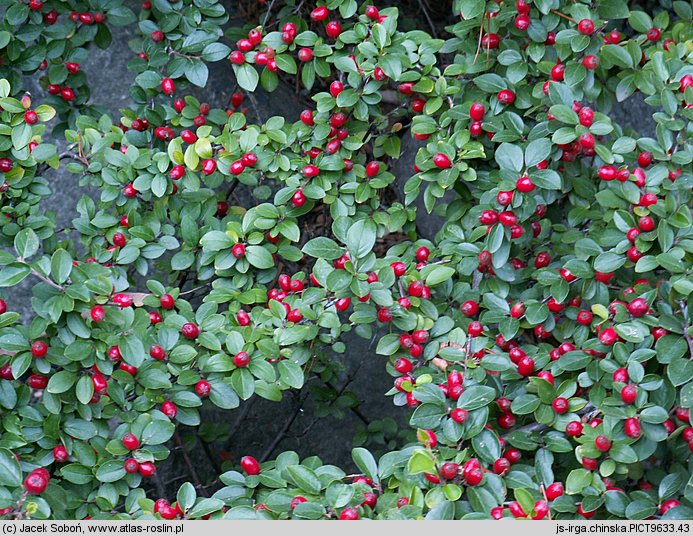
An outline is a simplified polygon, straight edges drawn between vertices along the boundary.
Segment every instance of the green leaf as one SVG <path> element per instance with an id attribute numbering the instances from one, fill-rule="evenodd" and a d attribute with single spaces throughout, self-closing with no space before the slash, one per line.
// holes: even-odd
<path id="1" fill-rule="evenodd" d="M 18 254 L 23 259 L 27 259 L 33 256 L 38 251 L 40 243 L 39 239 L 33 229 L 27 228 L 28 229 L 23 229 L 14 237 L 14 247 Z"/>
<path id="2" fill-rule="evenodd" d="M 67 481 L 77 485 L 83 485 L 92 483 L 94 478 L 94 474 L 91 468 L 85 466 L 77 463 L 73 463 L 65 466 L 60 469 L 60 473 L 63 479 L 67 480 Z M 122 469 L 122 461 L 120 464 Z"/>
<path id="3" fill-rule="evenodd" d="M 50 377 L 47 388 L 48 393 L 59 394 L 68 391 L 74 385 L 77 378 L 76 374 L 69 371 L 63 370 L 55 373 Z"/>
<path id="4" fill-rule="evenodd" d="M 618 442 L 613 444 L 609 452 L 610 457 L 615 461 L 620 463 L 631 464 L 638 462 L 638 457 L 634 449 L 625 443 Z"/>
<path id="5" fill-rule="evenodd" d="M 107 483 L 115 482 L 126 476 L 126 474 L 122 460 L 109 460 L 97 468 L 95 475 L 99 481 Z"/>
<path id="6" fill-rule="evenodd" d="M 662 501 L 674 496 L 679 492 L 686 482 L 686 477 L 681 473 L 673 473 L 665 476 L 659 484 L 658 491 L 659 500 Z"/>
<path id="7" fill-rule="evenodd" d="M 72 257 L 66 250 L 60 248 L 54 252 L 51 258 L 51 276 L 56 283 L 62 284 L 68 279 L 73 268 Z"/>
<path id="8" fill-rule="evenodd" d="M 362 258 L 372 251 L 374 245 L 376 240 L 376 225 L 372 219 L 361 219 L 352 224 L 347 231 L 346 240 L 346 244 L 350 254 L 357 259 Z"/>
<path id="9" fill-rule="evenodd" d="M 308 493 L 315 495 L 319 494 L 322 487 L 320 481 L 315 473 L 307 467 L 300 465 L 287 466 L 286 471 L 290 480 L 297 486 Z"/>
<path id="10" fill-rule="evenodd" d="M 495 159 L 501 169 L 506 169 L 514 171 L 518 173 L 522 171 L 524 158 L 522 150 L 519 146 L 508 143 L 502 143 L 496 150 L 495 155 Z"/>
<path id="11" fill-rule="evenodd" d="M 200 243 L 205 249 L 212 251 L 220 251 L 231 248 L 234 244 L 233 238 L 221 231 L 209 231 L 201 238 Z"/>
<path id="12" fill-rule="evenodd" d="M 83 376 L 77 381 L 76 392 L 76 396 L 79 401 L 83 404 L 88 404 L 91 400 L 94 394 L 94 386 L 92 381 L 89 376 Z"/>
<path id="13" fill-rule="evenodd" d="M 179 489 L 177 495 L 177 502 L 181 509 L 186 512 L 194 505 L 197 498 L 197 494 L 194 487 L 190 482 L 185 482 Z"/>
<path id="14" fill-rule="evenodd" d="M 633 60 L 626 50 L 622 46 L 609 44 L 603 46 L 600 51 L 600 57 L 606 59 L 613 64 L 620 67 L 628 69 L 633 68 Z"/>
<path id="15" fill-rule="evenodd" d="M 475 18 L 483 14 L 485 7 L 485 0 L 461 0 L 459 7 L 461 18 L 467 20 Z"/>
<path id="16" fill-rule="evenodd" d="M 259 80 L 259 76 L 255 68 L 251 65 L 246 63 L 241 65 L 233 65 L 233 69 L 238 83 L 241 88 L 252 93 L 256 88 Z"/>
<path id="17" fill-rule="evenodd" d="M 551 155 L 552 145 L 548 138 L 539 138 L 529 143 L 525 150 L 525 164 L 529 167 L 535 166 L 540 162 L 547 159 Z"/>
<path id="18" fill-rule="evenodd" d="M 22 485 L 22 472 L 18 460 L 11 451 L 4 449 L 0 449 L 0 485 L 4 486 L 15 487 Z"/>
<path id="19" fill-rule="evenodd" d="M 494 73 L 487 73 L 474 78 L 474 83 L 483 91 L 489 93 L 494 93 L 507 88 L 507 83 L 502 77 Z"/>
<path id="20" fill-rule="evenodd" d="M 273 267 L 275 263 L 271 253 L 265 248 L 261 246 L 246 246 L 246 258 L 250 264 L 259 269 L 268 269 Z"/>
<path id="21" fill-rule="evenodd" d="M 642 500 L 637 500 L 632 502 L 627 506 L 625 514 L 627 519 L 641 520 L 646 519 L 654 515 L 657 510 L 657 506 L 650 501 Z"/>
<path id="22" fill-rule="evenodd" d="M 378 475 L 377 464 L 372 454 L 367 449 L 360 447 L 352 449 L 352 458 L 361 472 L 372 479 L 377 483 L 378 481 Z"/>
<path id="23" fill-rule="evenodd" d="M 435 286 L 441 283 L 450 279 L 455 273 L 455 269 L 448 266 L 438 265 L 433 268 L 426 276 L 426 285 L 431 286 Z"/>
<path id="24" fill-rule="evenodd" d="M 304 386 L 304 375 L 303 371 L 299 365 L 292 361 L 285 358 L 284 360 L 280 361 L 277 368 L 280 374 L 280 379 L 289 386 L 298 389 Z"/>
<path id="25" fill-rule="evenodd" d="M 539 481 L 545 486 L 547 486 L 554 482 L 553 464 L 554 460 L 553 453 L 543 447 L 537 450 L 535 457 L 535 468 Z"/>
<path id="26" fill-rule="evenodd" d="M 621 267 L 626 263 L 626 256 L 610 252 L 604 252 L 597 257 L 594 262 L 594 270 L 604 273 L 609 273 L 613 272 Z"/>
<path id="27" fill-rule="evenodd" d="M 218 42 L 214 42 L 207 45 L 204 49 L 201 56 L 204 61 L 210 62 L 214 62 L 222 60 L 226 58 L 230 54 L 231 50 L 228 46 L 222 43 Z"/>
<path id="28" fill-rule="evenodd" d="M 590 485 L 592 481 L 592 476 L 591 472 L 582 468 L 571 470 L 566 481 L 566 494 L 571 495 L 580 494 L 584 488 Z"/>
<path id="29" fill-rule="evenodd" d="M 483 407 L 489 404 L 495 399 L 496 391 L 491 387 L 480 385 L 472 385 L 465 390 L 457 401 L 457 406 L 469 410 L 469 411 Z"/>
<path id="30" fill-rule="evenodd" d="M 185 71 L 185 77 L 194 85 L 201 87 L 205 87 L 208 79 L 209 72 L 205 63 L 200 60 L 190 60 L 186 66 Z"/>
<path id="31" fill-rule="evenodd" d="M 0 269 L 0 287 L 12 287 L 17 285 L 27 277 L 31 273 L 31 269 L 26 264 L 20 263 L 12 263 Z"/>
<path id="32" fill-rule="evenodd" d="M 145 71 L 135 77 L 135 83 L 141 87 L 145 89 L 151 89 L 160 87 L 162 81 L 162 77 L 160 74 L 153 71 Z"/>
<path id="33" fill-rule="evenodd" d="M 422 450 L 415 450 L 407 464 L 407 470 L 410 474 L 429 473 L 435 473 L 435 463 L 430 454 Z"/>
<path id="34" fill-rule="evenodd" d="M 630 12 L 627 3 L 620 0 L 601 0 L 596 6 L 600 17 L 607 20 L 612 19 L 619 19 L 628 18 Z"/>
<path id="35" fill-rule="evenodd" d="M 333 240 L 326 237 L 317 237 L 310 240 L 303 246 L 302 251 L 309 256 L 320 259 L 331 260 L 337 259 L 343 255 L 343 249 Z"/>
<path id="36" fill-rule="evenodd" d="M 119 346 L 124 361 L 132 366 L 139 367 L 143 364 L 147 356 L 143 344 L 140 339 L 133 335 L 128 335 L 123 338 Z"/>
<path id="37" fill-rule="evenodd" d="M 172 437 L 175 431 L 175 425 L 170 421 L 162 419 L 154 419 L 146 426 L 141 435 L 141 441 L 143 445 L 159 445 L 164 443 Z"/>

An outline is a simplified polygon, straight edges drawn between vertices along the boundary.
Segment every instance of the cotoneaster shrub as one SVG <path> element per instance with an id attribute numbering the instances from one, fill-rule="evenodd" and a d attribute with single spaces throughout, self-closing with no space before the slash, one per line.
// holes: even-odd
<path id="1" fill-rule="evenodd" d="M 119 0 L 3 2 L 4 20 L 0 33 L 1 286 L 0 317 L 0 507 L 5 518 L 454 519 L 692 518 L 693 508 L 692 456 L 693 336 L 688 298 L 693 290 L 690 138 L 693 96 L 690 3 L 666 2 L 647 13 L 620 1 L 455 1 L 444 38 L 433 38 L 423 17 L 417 30 L 398 30 L 399 9 L 339 0 L 320 5 L 290 0 L 262 5 L 253 22 L 224 30 L 229 16 L 217 0 L 146 0 L 136 14 Z M 343 332 L 378 338 L 377 353 L 393 379 L 392 402 L 407 409 L 418 440 L 376 458 L 363 447 L 352 452 L 359 476 L 288 451 L 260 465 L 252 456 L 228 461 L 210 497 L 188 481 L 173 497 L 157 497 L 151 490 L 158 461 L 168 458 L 177 425 L 199 426 L 199 407 L 210 403 L 233 414 L 253 393 L 281 404 L 284 390 L 301 388 L 310 376 L 331 373 L 330 349 L 344 352 Z M 138 75 L 122 117 L 109 117 L 90 104 L 89 83 L 80 68 L 91 46 L 107 47 L 115 24 L 139 24 L 129 67 Z M 314 103 L 298 117 L 271 117 L 264 125 L 246 122 L 243 96 L 259 85 L 272 92 L 282 79 L 303 87 Z M 74 222 L 79 242 L 58 233 L 50 200 L 52 172 L 62 166 L 98 192 L 79 201 Z M 192 86 L 206 86 L 209 62 L 230 62 L 228 83 L 240 86 L 227 107 L 213 108 L 188 94 Z M 637 91 L 651 108 L 656 137 L 624 131 L 610 116 Z M 411 136 L 417 162 L 397 198 L 392 165 Z M 433 240 L 417 236 L 415 200 L 446 220 Z M 33 319 L 21 323 L 12 289 L 27 277 L 33 280 Z M 329 216 L 323 235 L 307 239 L 302 229 L 316 211 Z M 22 97 L 25 76 L 36 73 L 44 93 Z M 233 190 L 240 185 L 258 200 L 250 206 L 234 205 Z M 407 235 L 376 255 L 374 245 L 397 230 Z"/>

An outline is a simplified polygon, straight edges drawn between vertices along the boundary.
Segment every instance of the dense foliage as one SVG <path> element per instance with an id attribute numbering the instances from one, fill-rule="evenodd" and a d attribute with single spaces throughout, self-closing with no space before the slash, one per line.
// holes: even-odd
<path id="1" fill-rule="evenodd" d="M 216 0 L 147 0 L 134 12 L 117 0 L 1 0 L 0 66 L 0 244 L 0 377 L 0 508 L 9 518 L 379 518 L 476 519 L 491 518 L 693 518 L 693 427 L 693 332 L 688 302 L 692 289 L 693 230 L 691 220 L 693 83 L 691 5 L 684 1 L 665 2 L 648 14 L 619 0 L 560 0 L 510 1 L 455 0 L 444 40 L 418 30 L 398 30 L 399 9 L 335 0 L 319 6 L 288 0 L 260 5 L 259 19 L 229 29 L 227 10 Z M 332 352 L 348 353 L 340 337 L 349 331 L 377 340 L 377 354 L 394 378 L 392 403 L 408 407 L 417 439 L 377 458 L 361 446 L 352 452 L 359 476 L 288 451 L 260 465 L 253 457 L 229 460 L 210 497 L 199 485 L 183 483 L 176 497 L 149 497 L 158 462 L 168 458 L 176 427 L 200 425 L 199 407 L 210 403 L 233 414 L 253 394 L 281 403 L 285 391 L 301 389 L 308 377 L 335 375 Z M 115 119 L 90 104 L 89 83 L 80 67 L 92 46 L 110 46 L 109 25 L 138 24 L 139 37 L 131 41 L 132 106 Z M 242 107 L 258 84 L 273 92 L 283 79 L 311 93 L 314 106 L 297 117 L 272 117 L 263 124 L 248 124 Z M 73 224 L 80 241 L 56 228 L 49 177 L 62 166 L 99 194 L 81 197 Z M 226 110 L 200 102 L 187 90 L 207 85 L 209 62 L 224 61 L 239 87 Z M 616 104 L 626 105 L 635 92 L 652 108 L 655 137 L 625 131 L 609 117 Z M 23 324 L 14 309 L 12 287 L 33 277 L 33 319 Z M 445 223 L 434 238 L 417 235 L 416 208 L 443 215 Z M 411 177 L 396 177 L 391 168 L 404 149 L 417 152 Z M 25 76 L 37 73 L 44 94 L 22 97 Z M 257 199 L 251 206 L 238 206 L 232 193 L 240 185 Z M 321 236 L 306 236 L 317 212 L 327 219 Z"/>

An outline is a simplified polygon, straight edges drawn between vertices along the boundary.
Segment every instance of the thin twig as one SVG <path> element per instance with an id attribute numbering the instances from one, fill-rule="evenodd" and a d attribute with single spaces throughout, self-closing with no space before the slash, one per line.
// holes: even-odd
<path id="1" fill-rule="evenodd" d="M 56 283 L 49 278 L 41 274 L 37 271 L 32 268 L 30 273 L 39 279 L 43 282 L 56 289 L 62 292 L 66 291 L 64 287 Z"/>
<path id="2" fill-rule="evenodd" d="M 473 64 L 476 64 L 481 48 L 482 39 L 483 35 L 483 20 L 481 25 L 480 25 L 478 41 L 477 46 L 477 48 L 473 62 Z"/>
<path id="3" fill-rule="evenodd" d="M 526 435 L 531 433 L 545 430 L 552 428 L 548 426 L 541 423 L 536 422 L 516 429 L 501 437 L 505 440 L 507 440 L 509 435 L 512 434 L 518 433 Z M 584 408 L 576 413 L 581 416 L 586 415 L 596 408 L 589 402 Z"/>
<path id="4" fill-rule="evenodd" d="M 268 8 L 263 21 L 262 25 L 263 35 L 268 20 L 276 0 L 272 0 Z"/>
<path id="5" fill-rule="evenodd" d="M 431 29 L 432 34 L 434 38 L 437 38 L 437 35 L 434 23 L 433 23 L 427 10 L 425 5 L 424 0 L 418 0 L 418 5 L 419 3 L 420 8 L 423 12 L 426 19 Z"/>
<path id="6" fill-rule="evenodd" d="M 158 494 L 160 498 L 164 498 L 166 494 L 166 489 L 161 479 L 160 473 L 156 472 L 155 472 L 153 476 L 153 478 L 157 491 Z"/>
<path id="7" fill-rule="evenodd" d="M 260 462 L 264 462 L 270 457 L 272 453 L 285 437 L 291 427 L 303 408 L 303 403 L 306 397 L 304 396 L 299 401 L 293 414 L 285 423 L 280 431 L 262 455 Z"/>
<path id="8" fill-rule="evenodd" d="M 682 300 L 679 300 L 678 303 L 681 308 L 681 312 L 684 320 L 683 327 L 683 333 L 684 337 L 688 344 L 689 350 L 689 359 L 693 359 L 693 339 L 688 333 L 690 326 L 690 322 L 688 316 L 688 310 L 686 301 Z"/>
<path id="9" fill-rule="evenodd" d="M 549 502 L 543 482 L 540 486 L 540 489 L 542 493 L 547 504 L 549 503 Z M 548 518 L 550 522 L 552 519 L 551 511 L 549 507 L 548 514 Z"/>
<path id="10" fill-rule="evenodd" d="M 206 497 L 210 496 L 209 495 L 200 480 L 196 470 L 190 458 L 186 448 L 178 431 L 176 431 L 174 436 L 176 443 L 179 447 L 185 463 L 188 469 L 190 475 L 196 488 Z"/>
<path id="11" fill-rule="evenodd" d="M 570 21 L 574 23 L 576 23 L 576 21 L 572 18 L 556 10 L 551 10 L 550 12 L 558 16 Z"/>
<path id="12" fill-rule="evenodd" d="M 227 436 L 224 450 L 229 450 L 231 446 L 231 442 L 235 434 L 238 430 L 250 411 L 254 403 L 257 399 L 257 397 L 253 395 L 252 397 L 245 401 L 245 402 L 240 409 L 236 418 Z"/>
<path id="13" fill-rule="evenodd" d="M 210 462 L 214 469 L 216 474 L 220 474 L 222 471 L 221 465 L 218 461 L 217 457 L 213 454 L 207 442 L 200 438 L 198 438 L 205 453 Z"/>

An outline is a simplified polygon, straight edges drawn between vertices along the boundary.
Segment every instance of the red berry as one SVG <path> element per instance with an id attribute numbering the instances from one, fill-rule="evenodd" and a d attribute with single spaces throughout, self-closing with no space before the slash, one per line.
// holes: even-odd
<path id="1" fill-rule="evenodd" d="M 138 449 L 140 444 L 138 438 L 133 434 L 128 432 L 124 435 L 122 439 L 122 443 L 124 447 L 131 451 Z"/>
<path id="2" fill-rule="evenodd" d="M 494 462 L 493 466 L 493 470 L 495 474 L 502 475 L 506 474 L 509 470 L 511 466 L 510 461 L 505 458 L 499 458 Z"/>
<path id="3" fill-rule="evenodd" d="M 54 458 L 57 463 L 63 463 L 67 461 L 69 456 L 66 448 L 62 445 L 57 445 L 53 450 L 53 454 Z"/>
<path id="4" fill-rule="evenodd" d="M 479 306 L 477 302 L 472 300 L 468 300 L 462 304 L 460 310 L 465 316 L 472 317 L 477 315 L 479 311 Z"/>
<path id="5" fill-rule="evenodd" d="M 195 391 L 197 395 L 203 398 L 208 396 L 211 392 L 211 387 L 210 383 L 206 380 L 202 379 L 195 384 Z"/>
<path id="6" fill-rule="evenodd" d="M 448 462 L 443 464 L 441 468 L 441 474 L 446 480 L 450 480 L 454 479 L 457 475 L 460 467 L 457 463 Z"/>
<path id="7" fill-rule="evenodd" d="M 630 314 L 635 317 L 641 317 L 648 313 L 649 305 L 647 301 L 643 298 L 637 298 L 629 303 L 627 307 Z"/>
<path id="8" fill-rule="evenodd" d="M 470 323 L 467 329 L 467 334 L 471 337 L 477 337 L 481 335 L 483 331 L 483 327 L 481 323 L 477 321 L 475 321 Z"/>
<path id="9" fill-rule="evenodd" d="M 34 357 L 39 358 L 43 358 L 47 354 L 48 348 L 47 344 L 42 341 L 35 341 L 31 347 L 31 352 Z"/>
<path id="10" fill-rule="evenodd" d="M 553 399 L 552 406 L 555 412 L 559 414 L 563 414 L 567 412 L 569 408 L 569 403 L 567 399 L 562 397 Z"/>
<path id="11" fill-rule="evenodd" d="M 440 169 L 447 169 L 451 167 L 451 163 L 450 158 L 446 155 L 442 153 L 437 153 L 433 158 L 433 162 L 436 167 Z"/>
<path id="12" fill-rule="evenodd" d="M 636 400 L 638 392 L 636 385 L 627 385 L 622 388 L 621 393 L 621 397 L 622 401 L 626 404 L 633 404 Z"/>
<path id="13" fill-rule="evenodd" d="M 681 502 L 675 499 L 670 499 L 663 502 L 660 507 L 660 513 L 662 514 L 666 513 L 669 509 L 675 508 L 681 505 Z"/>
<path id="14" fill-rule="evenodd" d="M 190 339 L 196 339 L 199 335 L 200 331 L 198 326 L 192 322 L 188 322 L 183 325 L 181 329 L 181 333 L 185 338 Z"/>
<path id="15" fill-rule="evenodd" d="M 339 516 L 339 520 L 357 520 L 360 518 L 359 513 L 357 508 L 350 507 L 345 509 L 341 512 Z"/>
<path id="16" fill-rule="evenodd" d="M 329 13 L 328 8 L 324 6 L 319 6 L 311 11 L 310 16 L 311 20 L 318 22 L 324 20 L 328 17 Z"/>
<path id="17" fill-rule="evenodd" d="M 608 451 L 611 447 L 611 440 L 604 435 L 598 435 L 595 439 L 595 444 L 596 448 L 602 452 Z"/>
<path id="18" fill-rule="evenodd" d="M 468 419 L 469 415 L 468 411 L 462 408 L 456 408 L 452 410 L 450 415 L 453 421 L 459 424 L 464 423 Z"/>
<path id="19" fill-rule="evenodd" d="M 531 23 L 531 20 L 529 16 L 525 14 L 520 14 L 515 18 L 514 24 L 517 29 L 521 31 L 526 31 L 529 27 Z"/>
<path id="20" fill-rule="evenodd" d="M 616 332 L 613 328 L 608 328 L 602 330 L 599 334 L 598 338 L 601 343 L 606 346 L 610 346 L 614 344 L 619 338 Z"/>
<path id="21" fill-rule="evenodd" d="M 554 500 L 564 494 L 564 488 L 562 482 L 556 482 L 546 487 L 546 496 L 548 500 Z"/>
<path id="22" fill-rule="evenodd" d="M 366 165 L 366 169 L 365 169 L 367 177 L 371 178 L 376 176 L 380 171 L 380 163 L 377 161 L 371 161 Z"/>
<path id="23" fill-rule="evenodd" d="M 38 121 L 38 116 L 36 112 L 32 110 L 27 110 L 24 114 L 24 120 L 29 124 L 36 124 Z"/>
<path id="24" fill-rule="evenodd" d="M 591 70 L 596 70 L 599 65 L 599 60 L 597 56 L 592 55 L 588 55 L 583 58 L 582 63 L 582 64 L 586 69 Z"/>
<path id="25" fill-rule="evenodd" d="M 171 95 L 175 92 L 176 86 L 174 81 L 170 78 L 164 78 L 161 83 L 161 87 L 162 91 L 165 95 Z"/>
<path id="26" fill-rule="evenodd" d="M 150 347 L 150 351 L 149 352 L 151 357 L 159 361 L 163 361 L 166 357 L 166 353 L 164 349 L 159 345 L 154 345 Z"/>
<path id="27" fill-rule="evenodd" d="M 514 518 L 525 518 L 528 516 L 527 515 L 518 501 L 514 501 L 509 504 L 509 509 Z"/>
<path id="28" fill-rule="evenodd" d="M 528 356 L 524 356 L 519 362 L 517 366 L 518 368 L 518 372 L 523 376 L 528 376 L 534 372 L 534 360 Z"/>
<path id="29" fill-rule="evenodd" d="M 498 34 L 494 33 L 488 33 L 483 36 L 481 44 L 483 48 L 489 50 L 493 49 L 497 49 L 500 43 L 500 39 Z"/>
<path id="30" fill-rule="evenodd" d="M 545 518 L 548 514 L 550 509 L 548 503 L 544 500 L 540 500 L 535 502 L 534 509 L 534 513 L 532 516 L 532 520 L 541 520 Z"/>
<path id="31" fill-rule="evenodd" d="M 508 89 L 504 89 L 499 92 L 497 96 L 498 100 L 501 104 L 512 104 L 515 100 L 516 97 L 514 92 Z"/>
<path id="32" fill-rule="evenodd" d="M 336 21 L 330 21 L 326 26 L 326 33 L 329 37 L 334 39 L 338 38 L 342 31 L 340 23 Z"/>
<path id="33" fill-rule="evenodd" d="M 479 102 L 474 102 L 470 107 L 469 113 L 472 120 L 477 121 L 482 121 L 485 115 L 486 110 L 484 105 Z"/>
<path id="34" fill-rule="evenodd" d="M 581 19 L 578 24 L 578 32 L 584 35 L 591 35 L 594 31 L 595 26 L 593 21 L 589 19 Z"/>
<path id="35" fill-rule="evenodd" d="M 641 433 L 641 426 L 637 418 L 632 417 L 625 420 L 624 426 L 624 433 L 629 437 L 636 439 L 640 437 Z"/>
<path id="36" fill-rule="evenodd" d="M 583 467 L 583 468 L 589 471 L 594 471 L 598 468 L 598 463 L 596 459 L 584 457 L 581 459 L 581 463 Z"/>
<path id="37" fill-rule="evenodd" d="M 260 473 L 261 469 L 259 462 L 255 458 L 251 456 L 244 456 L 240 462 L 241 467 L 244 472 L 249 475 L 256 475 Z"/>
<path id="38" fill-rule="evenodd" d="M 47 487 L 48 483 L 48 479 L 43 472 L 39 472 L 38 470 L 34 470 L 25 478 L 24 483 L 24 489 L 30 494 L 34 495 L 38 495 L 44 492 Z"/>
<path id="39" fill-rule="evenodd" d="M 516 420 L 515 416 L 509 413 L 504 413 L 498 417 L 497 422 L 499 426 L 503 429 L 509 429 L 516 425 Z"/>
<path id="40" fill-rule="evenodd" d="M 246 249 L 244 244 L 238 243 L 232 247 L 231 253 L 236 259 L 244 257 L 246 253 Z"/>
<path id="41" fill-rule="evenodd" d="M 523 193 L 528 193 L 534 190 L 535 186 L 531 179 L 527 176 L 523 176 L 517 180 L 516 185 L 517 190 Z"/>
<path id="42" fill-rule="evenodd" d="M 578 436 L 582 434 L 583 428 L 583 424 L 578 421 L 570 421 L 566 426 L 566 434 L 569 436 Z"/>
<path id="43" fill-rule="evenodd" d="M 233 360 L 235 366 L 240 367 L 247 367 L 250 362 L 250 357 L 248 353 L 241 351 L 234 355 Z"/>
<path id="44" fill-rule="evenodd" d="M 649 41 L 655 42 L 659 40 L 661 36 L 661 32 L 662 31 L 657 28 L 651 28 L 651 29 L 647 31 L 646 36 Z"/>
<path id="45" fill-rule="evenodd" d="M 163 294 L 160 298 L 160 306 L 165 309 L 169 310 L 174 308 L 175 304 L 175 301 L 172 295 L 168 294 Z"/>
<path id="46" fill-rule="evenodd" d="M 155 465 L 151 462 L 144 462 L 139 465 L 138 471 L 141 475 L 146 478 L 153 476 L 156 472 Z"/>
<path id="47" fill-rule="evenodd" d="M 131 474 L 137 473 L 139 469 L 139 463 L 133 458 L 129 458 L 125 460 L 124 464 L 124 468 L 126 472 L 126 473 Z"/>
<path id="48" fill-rule="evenodd" d="M 162 403 L 161 408 L 162 413 L 171 419 L 175 418 L 177 414 L 177 407 L 174 402 L 168 400 Z"/>
<path id="49" fill-rule="evenodd" d="M 378 8 L 374 6 L 370 5 L 366 7 L 365 12 L 366 17 L 372 20 L 378 20 L 380 16 Z"/>

